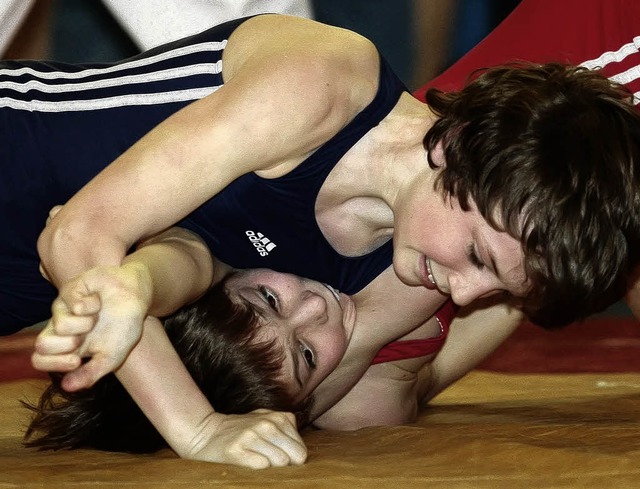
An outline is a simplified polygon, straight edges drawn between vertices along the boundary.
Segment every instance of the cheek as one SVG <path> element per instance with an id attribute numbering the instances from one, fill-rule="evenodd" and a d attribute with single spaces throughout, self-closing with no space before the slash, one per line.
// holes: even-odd
<path id="1" fill-rule="evenodd" d="M 451 209 L 442 201 L 438 195 L 433 195 L 429 198 L 413 199 L 405 210 L 404 215 L 397 223 L 398 227 L 399 242 L 405 243 L 414 248 L 417 247 L 425 251 L 430 247 L 438 245 L 443 236 L 449 233 L 455 219 L 451 214 Z"/>
<path id="2" fill-rule="evenodd" d="M 322 360 L 323 370 L 327 370 L 326 374 L 330 373 L 340 362 L 346 351 L 347 342 L 343 332 L 338 333 L 327 335 L 321 340 L 322 344 L 320 346 L 324 358 Z"/>

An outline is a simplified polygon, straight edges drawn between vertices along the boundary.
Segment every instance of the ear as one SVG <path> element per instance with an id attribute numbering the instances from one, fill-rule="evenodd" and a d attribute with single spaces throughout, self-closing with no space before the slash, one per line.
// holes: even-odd
<path id="1" fill-rule="evenodd" d="M 444 149 L 441 141 L 437 143 L 437 144 L 430 153 L 430 162 L 433 167 L 437 169 L 446 167 L 446 162 L 444 154 Z"/>

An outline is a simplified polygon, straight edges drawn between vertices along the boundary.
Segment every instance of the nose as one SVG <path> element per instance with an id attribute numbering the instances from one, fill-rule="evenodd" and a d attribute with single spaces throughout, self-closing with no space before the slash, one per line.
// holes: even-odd
<path id="1" fill-rule="evenodd" d="M 497 291 L 494 284 L 487 280 L 477 276 L 461 275 L 454 274 L 449 277 L 449 284 L 451 297 L 455 304 L 461 306 L 465 306 L 469 304 L 480 297 L 484 297 L 492 293 Z"/>
<path id="2" fill-rule="evenodd" d="M 325 324 L 328 320 L 327 304 L 325 298 L 311 291 L 307 290 L 299 295 L 298 300 L 292 302 L 292 307 L 289 316 L 290 320 L 299 325 L 320 325 Z"/>

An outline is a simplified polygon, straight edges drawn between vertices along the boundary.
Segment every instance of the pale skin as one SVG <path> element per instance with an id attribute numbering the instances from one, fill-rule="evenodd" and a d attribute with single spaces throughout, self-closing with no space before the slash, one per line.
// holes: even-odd
<path id="1" fill-rule="evenodd" d="M 331 137 L 371 101 L 377 89 L 379 58 L 373 45 L 356 34 L 305 20 L 278 16 L 261 16 L 246 22 L 232 34 L 224 54 L 225 86 L 168 118 L 114 162 L 69 201 L 42 234 L 38 243 L 44 269 L 64 298 L 67 284 L 93 266 L 119 266 L 130 246 L 168 228 L 243 173 L 253 172 L 267 179 L 285 175 Z M 342 363 L 316 390 L 321 400 L 312 416 L 318 416 L 349 390 L 366 369 L 377 348 L 425 324 L 449 294 L 462 305 L 476 298 L 504 290 L 517 294 L 522 291 L 521 252 L 504 234 L 491 229 L 475 212 L 464 215 L 434 189 L 435 171 L 428 169 L 422 138 L 434 119 L 428 107 L 405 93 L 390 114 L 363 138 L 338 163 L 318 193 L 315 215 L 323 233 L 338 252 L 348 256 L 362 255 L 394 236 L 394 268 L 390 267 L 356 296 L 359 318 Z M 102 375 L 119 368 L 118 377 L 174 450 L 183 458 L 244 463 L 242 458 L 224 455 L 228 442 L 220 437 L 222 415 L 215 413 L 194 385 L 161 331 L 139 326 L 131 332 L 97 324 L 77 351 L 92 354 L 92 360 L 77 368 L 79 354 L 68 356 L 53 340 L 40 342 L 33 363 L 44 370 L 68 370 L 63 386 L 72 391 L 91 385 Z M 433 237 L 427 243 L 415 227 L 423 229 L 434 211 L 456 213 L 457 242 L 444 244 Z M 215 280 L 215 271 L 192 289 L 187 284 L 174 302 L 145 299 L 148 314 L 161 316 L 197 296 Z M 209 252 L 187 241 L 185 264 L 211 271 Z M 302 462 L 304 457 L 292 452 L 288 458 L 264 459 L 247 465 L 254 467 Z M 150 372 L 174 372 L 174 389 L 148 390 L 148 385 L 167 383 L 165 378 L 150 379 Z M 489 260 L 514 273 L 498 273 L 490 266 L 478 267 L 477 260 Z M 515 320 L 498 315 L 488 327 L 501 329 Z M 58 336 L 77 334 L 61 325 L 50 328 Z M 125 338 L 132 354 L 121 353 L 120 338 Z M 428 280 L 425 264 L 432 266 L 435 282 Z M 161 363 L 164 368 L 148 369 L 144 366 Z M 478 259 L 470 260 L 469 245 Z"/>
<path id="2" fill-rule="evenodd" d="M 329 429 L 357 429 L 365 426 L 410 423 L 431 398 L 466 373 L 508 336 L 513 328 L 491 329 L 481 327 L 483 323 L 494 323 L 500 313 L 506 318 L 519 318 L 518 313 L 506 306 L 491 309 L 479 308 L 463 311 L 454 319 L 448 341 L 442 351 L 435 355 L 369 366 L 360 381 L 332 408 L 315 421 L 316 426 Z M 54 305 L 52 320 L 38 340 L 38 349 L 45 345 L 75 352 L 68 357 L 77 360 L 86 353 L 81 350 L 92 342 L 81 342 L 81 335 L 115 319 L 130 325 L 130 331 L 141 325 L 140 312 L 150 303 L 161 299 L 170 301 L 185 290 L 166 279 L 172 270 L 187 273 L 184 283 L 198 282 L 197 269 L 187 267 L 185 248 L 198 242 L 190 233 L 175 229 L 145 243 L 119 267 L 96 267 L 66 285 Z M 297 350 L 299 346 L 290 347 L 291 339 L 301 341 L 312 360 L 313 368 L 301 366 L 292 374 L 290 355 L 286 352 L 282 377 L 299 399 L 306 397 L 338 363 L 356 326 L 357 296 L 355 301 L 322 284 L 286 274 L 266 270 L 245 272 L 227 283 L 227 289 L 234 301 L 241 297 L 260 312 L 267 337 L 277 337 L 284 351 Z M 220 444 L 226 448 L 219 452 L 216 462 L 240 463 L 252 467 L 289 464 L 305 458 L 306 450 L 290 414 L 259 410 L 247 416 L 210 416 L 218 428 Z M 432 335 L 440 327 L 433 318 L 400 339 L 414 339 Z M 166 382 L 156 385 L 152 380 L 135 394 L 143 400 Z M 381 346 L 373 335 L 360 337 L 367 342 L 359 351 L 376 351 Z M 160 322 L 149 316 L 144 323 L 143 331 L 162 330 Z M 122 368 L 116 372 L 119 379 L 127 381 L 127 365 L 137 360 L 132 354 Z M 215 261 L 214 276 L 219 277 L 231 269 Z M 54 327 L 72 329 L 75 335 L 62 336 L 54 333 Z M 315 393 L 315 401 L 323 404 L 326 394 Z M 154 339 L 143 333 L 141 344 Z M 305 353 L 300 358 L 294 365 L 305 364 Z M 162 351 L 161 343 L 146 346 Z M 163 410 L 157 409 L 151 415 L 164 416 Z"/>
<path id="3" fill-rule="evenodd" d="M 518 312 L 505 304 L 496 307 L 496 300 L 485 300 L 483 304 L 461 309 L 453 321 L 447 342 L 441 351 L 435 354 L 409 359 L 405 359 L 369 366 L 364 375 L 345 397 L 314 422 L 316 426 L 329 429 L 356 429 L 367 426 L 401 424 L 414 421 L 418 412 L 436 395 L 475 366 L 478 362 L 489 354 L 513 331 L 508 326 L 501 330 L 481 327 L 497 319 L 499 313 L 506 317 L 519 318 Z M 318 382 L 312 380 L 315 374 L 326 375 L 327 364 L 332 364 L 330 358 L 344 354 L 342 338 L 336 323 L 340 321 L 346 331 L 351 332 L 353 317 L 350 305 L 341 293 L 340 301 L 343 305 L 344 315 L 331 315 L 318 296 L 309 296 L 309 280 L 269 270 L 250 270 L 239 273 L 226 283 L 226 290 L 232 300 L 249 302 L 260 317 L 260 327 L 269 331 L 268 337 L 277 337 L 284 353 L 294 341 L 289 338 L 292 331 L 294 339 L 301 339 L 314 365 L 310 376 L 305 372 L 293 376 L 286 354 L 281 376 L 298 398 L 306 396 Z M 435 317 L 399 340 L 414 340 L 429 337 L 440 328 Z M 298 388 L 295 377 L 303 378 L 304 388 Z M 317 392 L 313 400 L 321 402 Z M 321 289 L 326 286 L 314 282 Z"/>

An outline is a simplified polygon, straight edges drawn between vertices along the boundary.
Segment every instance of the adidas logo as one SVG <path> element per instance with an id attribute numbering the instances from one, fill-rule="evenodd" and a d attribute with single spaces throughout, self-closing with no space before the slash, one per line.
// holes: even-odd
<path id="1" fill-rule="evenodd" d="M 271 251 L 276 248 L 276 244 L 270 240 L 261 233 L 256 233 L 249 230 L 245 232 L 245 233 L 256 249 L 261 256 L 268 256 Z"/>

